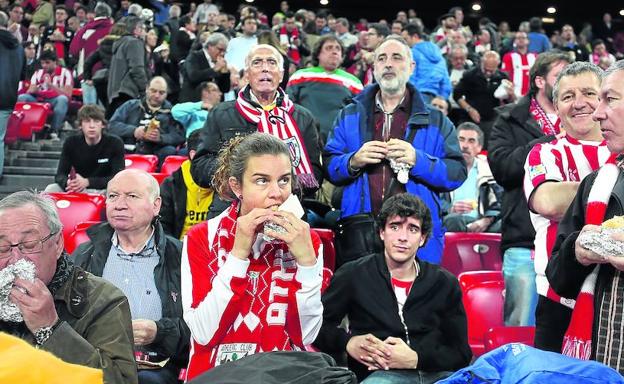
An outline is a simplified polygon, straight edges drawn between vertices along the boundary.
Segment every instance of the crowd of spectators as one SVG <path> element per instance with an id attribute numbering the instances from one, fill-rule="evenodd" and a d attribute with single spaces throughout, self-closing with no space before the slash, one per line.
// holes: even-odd
<path id="1" fill-rule="evenodd" d="M 105 312 L 120 324 L 115 334 L 91 339 L 75 312 L 53 314 L 52 298 L 43 294 L 44 316 L 25 316 L 26 325 L 0 329 L 23 337 L 29 329 L 36 344 L 58 349 L 57 331 L 82 344 L 82 350 L 102 365 L 60 351 L 70 362 L 102 368 L 108 382 L 175 383 L 182 368 L 190 379 L 208 369 L 257 351 L 301 349 L 313 342 L 324 351 L 347 353 L 349 365 L 362 381 L 372 371 L 417 369 L 432 373 L 424 382 L 434 382 L 469 363 L 465 316 L 456 280 L 439 267 L 446 232 L 500 232 L 506 290 L 504 316 L 506 326 L 537 326 L 536 347 L 560 352 L 579 287 L 548 282 L 548 278 L 564 274 L 549 262 L 551 252 L 566 244 L 555 233 L 570 203 L 581 204 L 575 195 L 583 178 L 613 159 L 594 120 L 603 72 L 624 56 L 624 40 L 607 12 L 596 26 L 584 25 L 578 34 L 568 22 L 546 34 L 540 18 L 532 17 L 514 27 L 485 17 L 468 26 L 461 7 L 442 10 L 437 25 L 425 25 L 414 9 L 399 10 L 392 20 L 354 20 L 322 10 L 293 9 L 283 0 L 277 12 L 243 3 L 230 15 L 211 0 L 195 3 L 152 0 L 142 5 L 126 1 L 0 1 L 0 71 L 9 75 L 0 82 L 0 134 L 4 134 L 14 102 L 49 102 L 53 111 L 42 137 L 64 141 L 55 181 L 46 191 L 103 193 L 107 196 L 106 222 L 88 229 L 89 241 L 70 256 L 63 251 L 55 218 L 44 201 L 25 193 L 0 206 L 0 233 L 5 212 L 33 218 L 31 232 L 45 235 L 31 250 L 49 253 L 66 272 L 49 263 L 45 284 L 52 292 L 75 283 L 83 269 L 91 273 L 87 283 L 106 291 L 118 309 Z M 123 170 L 124 154 L 156 154 L 161 165 L 170 154 L 187 156 L 180 169 L 159 186 L 145 171 Z M 311 226 L 334 229 L 338 272 L 321 301 L 323 264 L 318 261 L 320 239 L 307 235 Z M 301 198 L 302 216 L 276 210 L 290 199 L 291 193 Z M 375 320 L 374 311 L 389 312 L 388 303 L 397 296 L 400 318 Z M 0 245 L 0 261 L 15 252 L 31 252 L 11 234 L 7 253 Z M 377 307 L 368 305 L 367 289 L 388 294 Z M 267 237 L 255 237 L 267 220 L 283 226 L 283 232 L 269 228 Z M 339 327 L 344 315 L 351 316 L 353 337 Z M 81 88 L 81 109 L 74 110 L 76 89 Z M 429 317 L 408 308 L 416 300 Z M 51 238 L 56 249 L 35 249 Z M 116 342 L 130 344 L 130 348 L 108 348 Z M 624 373 L 624 368 L 605 358 L 605 362 Z M 367 282 L 355 281 L 355 276 L 369 276 Z M 133 372 L 132 348 L 139 374 Z M 410 332 L 420 336 L 410 345 Z M 601 346 L 602 357 L 612 348 Z"/>

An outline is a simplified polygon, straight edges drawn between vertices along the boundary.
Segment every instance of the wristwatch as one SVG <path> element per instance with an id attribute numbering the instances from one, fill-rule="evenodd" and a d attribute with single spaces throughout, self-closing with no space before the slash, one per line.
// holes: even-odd
<path id="1" fill-rule="evenodd" d="M 42 327 L 38 329 L 34 332 L 35 342 L 37 346 L 40 346 L 44 344 L 52 335 L 58 324 L 60 324 L 60 320 L 59 318 L 52 326 Z"/>

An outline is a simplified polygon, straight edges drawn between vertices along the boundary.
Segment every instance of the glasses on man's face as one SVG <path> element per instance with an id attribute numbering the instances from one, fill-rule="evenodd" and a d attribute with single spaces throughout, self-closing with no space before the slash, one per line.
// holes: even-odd
<path id="1" fill-rule="evenodd" d="M 51 232 L 48 236 L 35 240 L 31 240 L 25 241 L 18 243 L 13 244 L 7 243 L 0 243 L 0 258 L 6 258 L 10 256 L 13 248 L 17 248 L 21 254 L 28 254 L 37 253 L 41 252 L 43 248 L 43 244 L 49 239 L 59 232 Z"/>
<path id="2" fill-rule="evenodd" d="M 260 69 L 264 67 L 266 65 L 269 69 L 274 70 L 272 69 L 277 69 L 278 65 L 278 61 L 277 60 L 273 58 L 264 59 L 256 58 L 258 59 L 253 59 L 251 62 L 251 67 L 255 69 Z"/>

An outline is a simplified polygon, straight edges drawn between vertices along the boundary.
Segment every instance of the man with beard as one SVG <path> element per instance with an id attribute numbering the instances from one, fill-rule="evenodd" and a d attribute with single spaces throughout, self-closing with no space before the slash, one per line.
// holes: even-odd
<path id="1" fill-rule="evenodd" d="M 537 299 L 533 258 L 535 232 L 530 222 L 529 211 L 523 189 L 524 167 L 527 156 L 534 145 L 552 141 L 560 133 L 559 122 L 552 101 L 552 91 L 557 75 L 570 61 L 569 55 L 559 52 L 546 52 L 539 55 L 530 71 L 531 84 L 529 93 L 514 104 L 507 105 L 499 109 L 499 116 L 492 128 L 488 159 L 494 178 L 505 190 L 502 205 L 502 233 L 501 252 L 503 252 L 503 270 L 506 289 L 504 315 L 505 325 L 535 325 L 534 315 Z"/>
<path id="2" fill-rule="evenodd" d="M 73 265 L 63 247 L 62 226 L 54 202 L 32 192 L 22 191 L 8 196 L 0 201 L 0 273 L 5 284 L 7 272 L 16 274 L 17 278 L 2 290 L 0 332 L 16 336 L 39 348 L 47 351 L 66 362 L 102 369 L 105 383 L 137 383 L 137 370 L 133 354 L 133 335 L 128 300 L 121 291 L 110 283 Z M 24 278 L 27 270 L 34 271 L 34 279 Z M 16 316 L 7 317 L 8 312 Z"/>
<path id="3" fill-rule="evenodd" d="M 377 83 L 367 87 L 344 108 L 339 113 L 323 153 L 324 166 L 331 182 L 336 185 L 343 186 L 340 226 L 336 239 L 338 262 L 343 263 L 381 250 L 381 244 L 376 239 L 373 216 L 377 214 L 386 198 L 402 192 L 407 192 L 420 197 L 431 210 L 433 224 L 431 237 L 425 246 L 418 251 L 418 258 L 435 263 L 440 261 L 443 246 L 444 230 L 441 222 L 438 192 L 454 190 L 462 184 L 466 177 L 466 165 L 460 150 L 453 125 L 439 110 L 426 106 L 418 90 L 407 81 L 414 68 L 411 51 L 405 40 L 391 35 L 376 48 L 374 55 L 374 75 Z"/>
<path id="4" fill-rule="evenodd" d="M 560 353 L 564 333 L 569 323 L 574 301 L 557 295 L 551 288 L 545 274 L 545 269 L 551 254 L 559 222 L 575 196 L 582 180 L 590 173 L 605 164 L 611 154 L 600 132 L 600 124 L 591 118 L 599 103 L 598 95 L 603 71 L 595 65 L 587 62 L 576 62 L 564 68 L 558 76 L 554 86 L 553 103 L 561 122 L 561 128 L 565 131 L 565 135 L 547 143 L 536 144 L 530 152 L 525 165 L 524 190 L 529 205 L 531 220 L 536 231 L 534 260 L 537 292 L 539 296 L 535 314 L 536 322 L 535 347 Z"/>

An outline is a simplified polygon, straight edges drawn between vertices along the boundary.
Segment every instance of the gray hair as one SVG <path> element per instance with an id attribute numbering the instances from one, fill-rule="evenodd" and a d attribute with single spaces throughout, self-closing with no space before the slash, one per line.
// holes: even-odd
<path id="1" fill-rule="evenodd" d="M 172 5 L 169 9 L 169 17 L 172 18 L 180 17 L 181 13 L 181 8 L 177 5 Z"/>
<path id="2" fill-rule="evenodd" d="M 604 71 L 596 65 L 589 62 L 579 61 L 570 64 L 564 67 L 558 75 L 554 84 L 553 89 L 552 95 L 553 99 L 553 104 L 557 102 L 559 94 L 560 82 L 562 78 L 570 76 L 578 76 L 585 73 L 593 73 L 599 81 L 602 79 Z"/>
<path id="3" fill-rule="evenodd" d="M 1 11 L 0 12 L 0 28 L 6 29 L 8 26 L 8 20 L 9 20 L 8 16 L 5 12 Z"/>
<path id="4" fill-rule="evenodd" d="M 458 133 L 465 130 L 477 132 L 478 136 L 478 141 L 481 146 L 483 146 L 484 142 L 484 133 L 482 129 L 476 124 L 472 122 L 464 122 L 460 124 L 459 124 L 456 129 Z"/>
<path id="5" fill-rule="evenodd" d="M 390 41 L 395 41 L 402 45 L 404 48 L 406 56 L 407 59 L 411 62 L 413 61 L 413 57 L 411 49 L 403 37 L 400 36 L 395 34 L 391 34 L 386 37 L 382 42 L 375 50 L 374 55 L 375 59 L 377 58 L 378 52 L 383 45 Z"/>
<path id="6" fill-rule="evenodd" d="M 129 173 L 134 174 L 143 178 L 147 183 L 145 186 L 145 190 L 147 191 L 148 195 L 151 199 L 151 202 L 153 202 L 160 197 L 160 187 L 157 180 L 151 175 L 147 172 L 143 170 L 130 168 L 131 169 L 125 169 L 119 172 L 109 181 L 107 186 L 121 174 L 124 173 Z M 107 192 L 107 199 L 108 197 L 108 190 Z"/>
<path id="7" fill-rule="evenodd" d="M 348 20 L 346 18 L 342 17 L 337 19 L 336 18 L 336 22 L 344 26 L 345 27 L 349 28 L 350 25 Z"/>
<path id="8" fill-rule="evenodd" d="M 603 73 L 603 78 L 604 78 L 611 75 L 612 74 L 621 70 L 624 70 L 624 60 L 621 60 L 617 61 L 613 64 L 606 70 Z"/>
<path id="9" fill-rule="evenodd" d="M 228 39 L 224 34 L 220 33 L 213 33 L 204 41 L 203 48 L 206 49 L 210 46 L 216 46 L 222 43 L 226 45 L 226 47 L 228 43 Z"/>
<path id="10" fill-rule="evenodd" d="M 102 2 L 98 2 L 94 9 L 95 17 L 107 17 L 107 18 L 111 17 L 112 13 L 112 11 L 109 5 L 105 3 Z"/>
<path id="11" fill-rule="evenodd" d="M 46 195 L 30 191 L 18 191 L 0 200 L 0 213 L 9 209 L 15 209 L 30 206 L 35 206 L 42 212 L 45 217 L 47 226 L 51 233 L 58 233 L 62 230 L 63 226 L 61 221 L 53 199 Z"/>
<path id="12" fill-rule="evenodd" d="M 134 15 L 140 18 L 143 8 L 140 4 L 134 3 L 130 5 L 128 9 L 128 15 Z"/>
<path id="13" fill-rule="evenodd" d="M 453 52 L 457 50 L 460 50 L 465 57 L 467 58 L 469 52 L 467 46 L 464 44 L 451 44 L 450 50 L 449 51 L 449 55 L 451 55 L 452 57 Z"/>
<path id="14" fill-rule="evenodd" d="M 270 45 L 266 44 L 259 44 L 252 47 L 247 55 L 245 59 L 245 69 L 248 70 L 251 64 L 251 59 L 256 52 L 261 49 L 267 49 L 272 51 L 273 55 L 277 61 L 277 62 L 281 72 L 284 63 L 284 59 L 276 48 Z"/>

